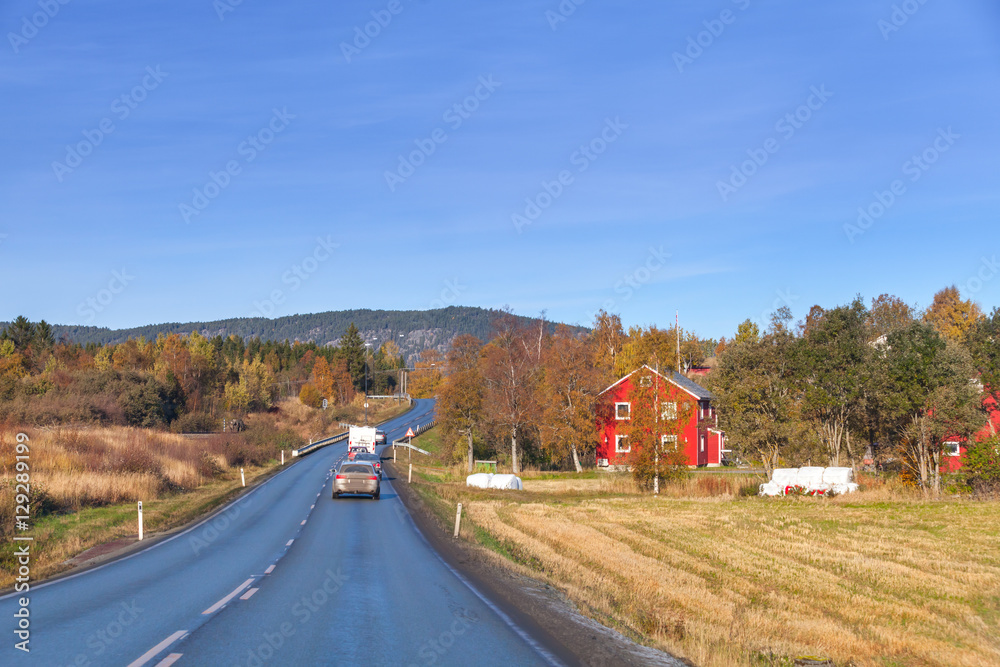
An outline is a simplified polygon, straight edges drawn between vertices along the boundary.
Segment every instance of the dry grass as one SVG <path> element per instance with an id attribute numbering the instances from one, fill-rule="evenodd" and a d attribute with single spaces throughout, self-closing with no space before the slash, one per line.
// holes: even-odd
<path id="1" fill-rule="evenodd" d="M 465 501 L 470 520 L 489 535 L 495 549 L 555 583 L 598 618 L 648 638 L 654 645 L 705 666 L 769 664 L 766 656 L 829 655 L 839 664 L 878 665 L 977 665 L 1000 664 L 1000 503 L 926 502 L 897 501 L 888 503 L 842 499 L 717 499 L 625 498 L 583 500 L 574 504 L 491 500 Z"/>

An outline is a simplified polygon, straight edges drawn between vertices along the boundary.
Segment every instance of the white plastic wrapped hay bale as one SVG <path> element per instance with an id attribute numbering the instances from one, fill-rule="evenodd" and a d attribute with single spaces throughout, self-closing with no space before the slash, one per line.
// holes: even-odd
<path id="1" fill-rule="evenodd" d="M 493 474 L 489 483 L 489 488 L 495 489 L 516 490 L 523 490 L 522 480 L 515 475 L 509 474 Z"/>
<path id="2" fill-rule="evenodd" d="M 826 484 L 831 485 L 845 485 L 853 482 L 853 469 L 849 467 L 828 467 L 824 469 L 822 482 Z"/>
<path id="3" fill-rule="evenodd" d="M 797 468 L 779 469 L 774 470 L 772 474 L 771 483 L 775 484 L 782 487 L 798 485 L 799 471 Z"/>
<path id="4" fill-rule="evenodd" d="M 798 481 L 798 485 L 803 487 L 808 491 L 824 491 L 829 489 L 829 485 L 824 483 L 824 473 L 826 469 L 822 467 L 810 467 L 799 468 Z"/>
<path id="5" fill-rule="evenodd" d="M 490 483 L 495 474 L 491 473 L 478 473 L 467 476 L 467 486 L 486 489 L 486 488 L 490 488 Z"/>
<path id="6" fill-rule="evenodd" d="M 785 491 L 788 486 L 796 486 L 798 478 L 798 469 L 793 468 L 783 469 L 773 469 L 771 480 L 759 486 L 759 495 L 770 496 L 775 496 L 784 495 Z"/>

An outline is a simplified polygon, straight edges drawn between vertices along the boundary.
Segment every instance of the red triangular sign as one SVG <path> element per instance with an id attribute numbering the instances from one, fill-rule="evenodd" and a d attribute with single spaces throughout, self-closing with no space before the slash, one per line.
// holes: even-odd
<path id="1" fill-rule="evenodd" d="M 410 438 L 415 437 L 415 435 L 412 429 L 413 428 L 409 428 L 404 437 Z"/>

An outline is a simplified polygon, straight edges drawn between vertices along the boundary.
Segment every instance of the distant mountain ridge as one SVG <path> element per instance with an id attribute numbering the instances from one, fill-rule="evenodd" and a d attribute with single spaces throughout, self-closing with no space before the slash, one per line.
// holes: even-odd
<path id="1" fill-rule="evenodd" d="M 433 348 L 445 353 L 455 335 L 470 334 L 484 341 L 492 337 L 492 320 L 500 311 L 475 307 L 451 306 L 443 309 L 398 311 L 364 309 L 293 315 L 276 318 L 234 318 L 207 322 L 163 323 L 123 329 L 111 329 L 104 327 L 66 325 L 52 325 L 57 340 L 65 337 L 75 343 L 118 343 L 141 336 L 154 341 L 159 334 L 188 334 L 195 331 L 207 337 L 236 335 L 245 339 L 256 337 L 266 340 L 314 342 L 321 345 L 335 344 L 353 321 L 366 342 L 371 342 L 375 348 L 391 339 L 396 341 L 407 359 L 412 359 L 425 349 Z M 571 327 L 580 331 L 587 331 L 582 327 Z M 526 323 L 533 319 L 524 317 Z"/>

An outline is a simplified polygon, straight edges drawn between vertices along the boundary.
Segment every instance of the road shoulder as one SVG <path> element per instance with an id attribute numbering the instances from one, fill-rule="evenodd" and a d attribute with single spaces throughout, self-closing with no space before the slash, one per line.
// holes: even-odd
<path id="1" fill-rule="evenodd" d="M 635 643 L 620 633 L 584 616 L 570 600 L 552 586 L 507 568 L 482 547 L 452 538 L 450 528 L 444 525 L 406 481 L 405 471 L 401 477 L 390 458 L 383 461 L 393 487 L 408 510 L 414 522 L 431 546 L 448 565 L 457 571 L 531 637 L 565 664 L 642 666 L 647 665 L 666 665 L 678 667 L 689 664 L 660 651 Z"/>

